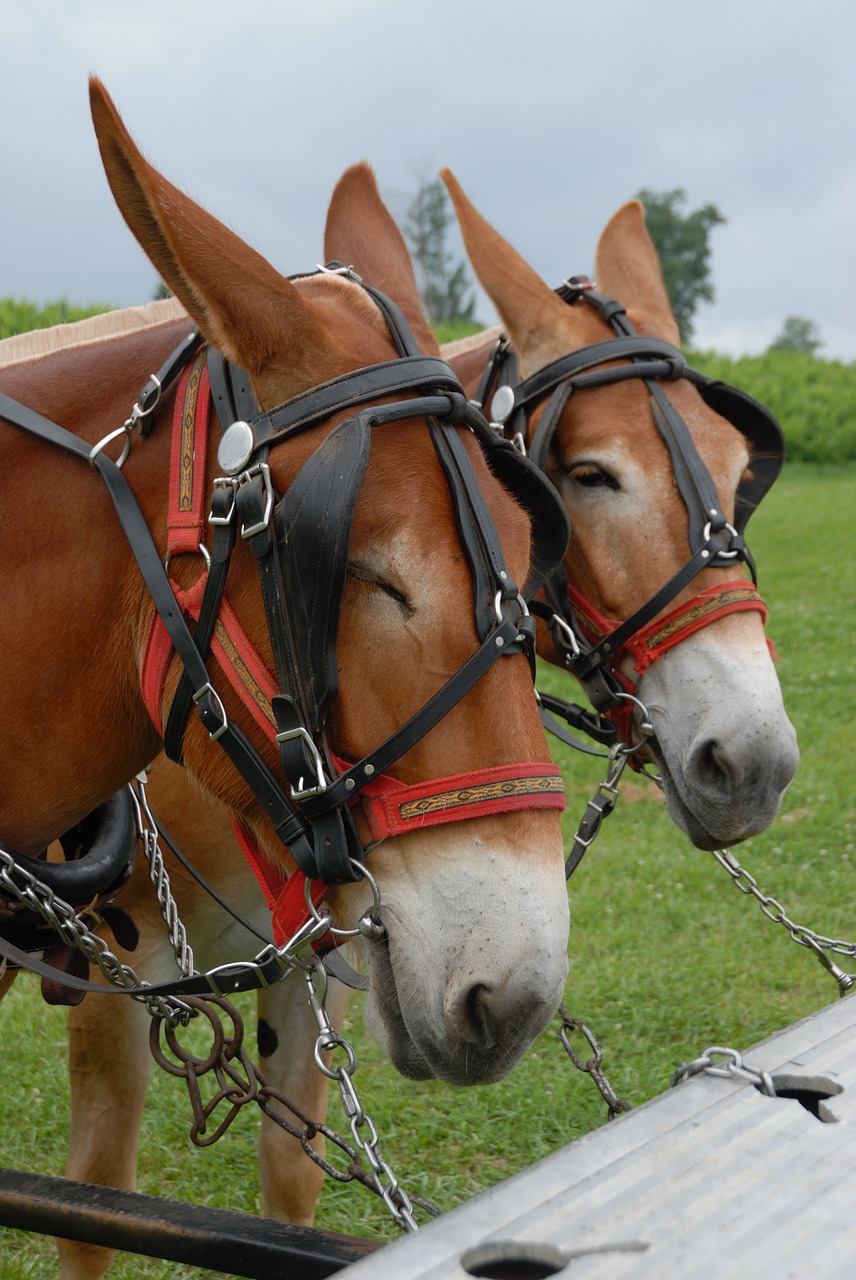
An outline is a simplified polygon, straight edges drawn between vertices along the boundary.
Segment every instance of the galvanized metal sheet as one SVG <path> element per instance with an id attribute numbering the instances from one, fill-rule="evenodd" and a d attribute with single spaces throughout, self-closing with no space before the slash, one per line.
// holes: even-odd
<path id="1" fill-rule="evenodd" d="M 583 1138 L 382 1251 L 344 1269 L 346 1280 L 467 1280 L 474 1276 L 506 1276 L 510 1280 L 554 1274 L 580 1280 L 652 1280 L 679 1275 L 683 1280 L 786 1280 L 810 1273 L 813 1280 L 853 1280 L 856 1263 L 856 1000 L 844 999 L 744 1052 L 745 1062 L 772 1075 L 777 1086 L 828 1093 L 818 1118 L 795 1099 L 766 1097 L 746 1080 L 699 1075 Z"/>

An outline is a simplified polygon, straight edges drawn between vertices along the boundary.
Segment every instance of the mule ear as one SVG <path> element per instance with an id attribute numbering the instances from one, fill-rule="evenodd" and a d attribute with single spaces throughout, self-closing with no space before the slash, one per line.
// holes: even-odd
<path id="1" fill-rule="evenodd" d="M 475 209 L 450 171 L 443 168 L 441 175 L 453 202 L 469 258 L 482 285 L 496 306 L 506 332 L 519 356 L 523 370 L 530 372 L 543 366 L 567 348 L 564 338 L 572 321 L 569 308 L 510 245 Z"/>
<path id="2" fill-rule="evenodd" d="M 350 266 L 371 285 L 388 295 L 404 312 L 421 352 L 433 354 L 439 352 L 439 346 L 427 323 L 415 278 L 412 261 L 403 236 L 380 197 L 374 173 L 367 163 L 361 162 L 347 169 L 336 185 L 328 211 L 325 233 L 325 255 L 328 261 L 338 260 Z"/>
<path id="3" fill-rule="evenodd" d="M 294 355 L 295 335 L 300 332 L 302 343 L 314 336 L 322 342 L 322 326 L 291 284 L 247 244 L 161 176 L 140 154 L 103 85 L 95 78 L 90 79 L 90 102 L 93 122 L 104 167 L 114 198 L 131 230 L 171 291 L 175 294 L 204 334 L 225 357 L 256 375 L 276 356 Z"/>
<path id="4" fill-rule="evenodd" d="M 642 333 L 660 338 L 676 346 L 680 346 L 680 336 L 666 289 L 658 255 L 645 226 L 644 207 L 635 199 L 622 206 L 609 222 L 601 235 L 597 250 L 595 273 L 599 291 L 620 301 L 626 307 L 631 320 Z"/>

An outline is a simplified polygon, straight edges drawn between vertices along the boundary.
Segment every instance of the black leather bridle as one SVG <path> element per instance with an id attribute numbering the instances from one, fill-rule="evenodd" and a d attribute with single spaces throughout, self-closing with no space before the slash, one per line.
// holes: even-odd
<path id="1" fill-rule="evenodd" d="M 339 263 L 325 267 L 366 289 L 386 320 L 400 357 L 329 381 L 268 411 L 259 410 L 246 376 L 211 350 L 207 365 L 223 432 L 218 458 L 224 474 L 215 481 L 210 518 L 216 532 L 203 600 L 195 635 L 182 614 L 151 534 L 121 469 L 104 451 L 0 393 L 0 418 L 89 462 L 104 480 L 153 602 L 185 670 L 164 732 L 168 753 L 178 759 L 189 712 L 194 704 L 207 732 L 225 750 L 269 816 L 281 840 L 306 876 L 332 885 L 360 878 L 353 865 L 364 853 L 348 806 L 355 796 L 431 730 L 501 656 L 526 652 L 533 663 L 534 625 L 524 603 L 560 566 L 570 532 L 565 508 L 541 472 L 498 435 L 467 400 L 454 373 L 440 358 L 420 355 L 405 318 L 396 305 Z M 376 426 L 427 417 L 429 433 L 452 495 L 460 537 L 472 572 L 479 647 L 452 678 L 394 734 L 337 777 L 323 727 L 337 684 L 336 642 L 351 525 Z M 262 591 L 281 692 L 273 701 L 286 789 L 242 731 L 228 717 L 205 664 L 239 527 L 258 561 Z M 531 580 L 519 587 L 505 564 L 498 535 L 458 430 L 471 430 L 493 471 L 527 510 L 534 526 Z M 283 496 L 275 491 L 268 462 L 270 450 L 348 409 L 355 411 L 321 442 Z M 201 339 L 194 330 L 144 388 L 136 409 L 142 435 L 152 431 L 151 406 L 200 348 Z M 390 403 L 376 403 L 391 395 L 406 397 Z"/>
<path id="2" fill-rule="evenodd" d="M 560 567 L 544 586 L 545 601 L 530 605 L 549 625 L 553 642 L 568 668 L 584 685 L 597 710 L 607 711 L 624 695 L 612 668 L 623 646 L 664 609 L 702 569 L 744 561 L 756 582 L 756 568 L 743 536 L 747 520 L 781 470 L 785 446 L 781 428 L 770 412 L 749 396 L 688 366 L 681 351 L 667 342 L 637 334 L 621 303 L 598 293 L 587 277 L 572 277 L 556 291 L 568 305 L 590 304 L 612 329 L 615 337 L 571 351 L 524 380 L 519 379 L 516 358 L 505 338 L 498 341 L 475 396 L 476 404 L 490 404 L 489 415 L 509 440 L 527 441 L 527 455 L 546 475 L 550 449 L 560 418 L 572 394 L 637 378 L 643 381 L 649 394 L 654 422 L 669 451 L 677 486 L 688 515 L 689 559 L 650 599 L 598 643 L 592 643 L 570 606 L 565 568 Z M 731 422 L 747 439 L 751 449 L 751 470 L 741 481 L 736 498 L 734 525 L 727 522 L 714 482 L 695 445 L 689 428 L 670 400 L 662 383 L 683 378 L 697 387 L 706 404 Z M 528 421 L 534 405 L 548 400 L 530 440 Z"/>

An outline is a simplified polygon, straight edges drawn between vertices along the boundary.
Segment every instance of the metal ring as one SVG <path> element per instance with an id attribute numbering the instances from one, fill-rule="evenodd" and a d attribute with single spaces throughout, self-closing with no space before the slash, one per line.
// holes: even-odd
<path id="1" fill-rule="evenodd" d="M 131 446 L 131 433 L 135 422 L 129 418 L 121 427 L 114 430 L 106 435 L 93 446 L 88 455 L 88 460 L 93 467 L 98 456 L 109 443 L 123 434 L 126 438 L 122 454 L 115 464 L 118 469 L 122 468 L 130 452 Z"/>
<path id="2" fill-rule="evenodd" d="M 375 921 L 380 908 L 380 893 L 375 879 L 365 866 L 354 859 L 349 859 L 352 869 L 360 873 L 361 877 L 367 880 L 371 888 L 373 901 L 370 909 L 362 915 L 361 919 L 368 917 Z M 312 882 L 308 877 L 304 885 L 304 896 L 307 908 L 313 919 L 320 922 L 321 918 L 311 896 Z M 350 929 L 344 929 L 330 925 L 328 932 L 335 936 L 344 938 L 349 937 L 364 936 L 364 931 L 358 927 Z"/>
<path id="3" fill-rule="evenodd" d="M 741 553 L 737 550 L 727 551 L 723 550 L 715 553 L 716 558 L 727 559 L 729 560 L 738 558 Z M 709 521 L 704 527 L 702 535 L 705 543 L 711 542 L 711 522 Z M 738 531 L 730 523 L 726 522 L 723 527 L 727 531 L 735 538 L 739 537 Z"/>

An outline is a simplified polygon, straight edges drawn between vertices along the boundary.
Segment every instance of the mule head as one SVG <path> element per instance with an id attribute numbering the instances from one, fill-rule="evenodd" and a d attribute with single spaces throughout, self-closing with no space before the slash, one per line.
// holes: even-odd
<path id="1" fill-rule="evenodd" d="M 392 835 L 369 854 L 368 864 L 380 887 L 386 941 L 368 947 L 371 974 L 370 1021 L 395 1064 L 409 1074 L 470 1083 L 503 1075 L 550 1019 L 561 997 L 567 966 L 568 915 L 559 817 L 556 808 L 498 813 Z M 365 438 L 358 489 L 346 536 L 341 597 L 310 563 L 301 564 L 301 581 L 310 585 L 306 635 L 332 641 L 326 729 L 328 747 L 342 761 L 358 761 L 405 724 L 468 660 L 480 644 L 471 568 L 461 540 L 448 484 L 426 419 L 376 425 Z M 352 371 L 389 362 L 399 354 L 380 310 L 359 284 L 343 276 L 323 275 L 292 283 L 158 174 L 139 154 L 103 89 L 92 86 L 93 116 L 107 174 L 119 207 L 158 271 L 212 345 L 246 372 L 263 412 Z M 520 763 L 533 773 L 549 768 L 549 752 L 539 723 L 526 656 L 502 657 L 434 727 L 399 758 L 390 771 L 403 786 Z M 356 169 L 336 188 L 329 223 L 337 257 L 361 270 L 365 242 L 385 258 L 385 283 L 429 351 L 434 345 L 421 311 L 406 250 L 365 169 Z M 184 737 L 187 769 L 241 817 L 271 859 L 288 861 L 262 808 L 198 723 Z M 469 430 L 459 434 L 493 523 L 501 532 L 502 554 L 515 581 L 525 581 L 531 554 L 528 516 L 491 473 Z M 227 598 L 269 672 L 275 665 L 252 552 L 239 544 L 230 569 Z M 308 466 L 339 425 L 353 421 L 353 411 L 340 408 L 328 420 L 270 450 L 274 491 L 288 496 L 296 479 L 310 490 Z M 275 748 L 226 688 L 225 711 L 251 740 L 272 771 L 279 768 Z M 358 883 L 335 888 L 329 897 L 338 924 L 353 925 L 368 905 L 367 889 Z M 355 818 L 363 841 L 372 839 L 371 819 L 358 807 Z M 322 664 L 330 655 L 312 651 L 300 660 Z M 176 667 L 166 686 L 167 703 L 179 678 Z M 326 632 L 316 624 L 322 612 L 330 621 Z M 332 495 L 337 477 L 326 468 Z"/>
<path id="2" fill-rule="evenodd" d="M 649 667 L 635 690 L 655 728 L 649 747 L 660 770 L 670 815 L 700 848 L 712 848 L 746 838 L 768 827 L 797 765 L 795 734 L 787 718 L 763 630 L 762 615 L 756 610 L 726 615 L 685 638 Z M 671 457 L 652 415 L 651 401 L 642 381 L 635 379 L 570 394 L 553 436 L 547 467 L 569 511 L 573 533 L 566 559 L 567 581 L 604 620 L 627 620 L 676 574 L 690 557 L 688 513 L 678 488 Z M 475 211 L 451 173 L 443 174 L 459 217 L 466 247 L 478 277 L 496 305 L 525 379 L 570 352 L 615 337 L 597 309 L 581 299 L 570 305 L 546 285 L 511 246 Z M 597 292 L 620 301 L 638 334 L 678 345 L 678 333 L 655 250 L 645 228 L 643 207 L 634 200 L 619 210 L 603 232 L 596 255 Z M 736 494 L 757 461 L 748 438 L 706 404 L 690 380 L 666 383 L 667 395 L 686 423 L 696 449 L 712 479 L 727 521 L 734 522 Z M 739 568 L 704 568 L 663 609 L 667 613 L 704 590 L 743 576 Z M 531 409 L 526 427 L 530 441 L 545 410 L 546 394 Z M 635 684 L 634 659 L 626 654 L 621 665 Z M 556 649 L 544 635 L 545 655 L 557 660 Z"/>

